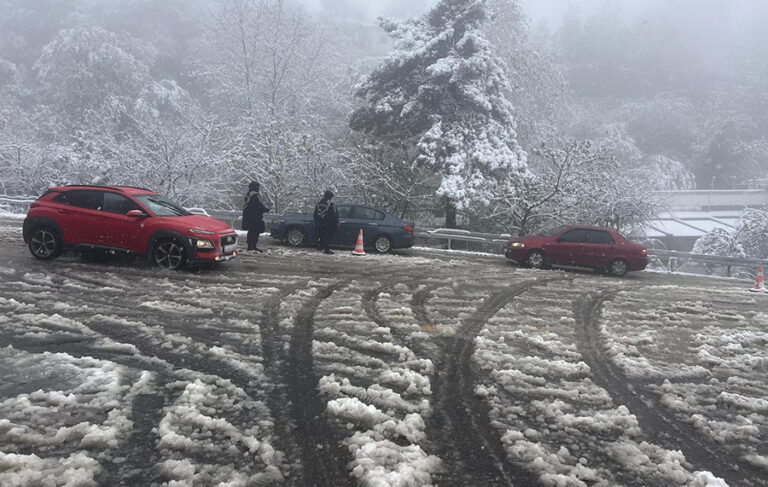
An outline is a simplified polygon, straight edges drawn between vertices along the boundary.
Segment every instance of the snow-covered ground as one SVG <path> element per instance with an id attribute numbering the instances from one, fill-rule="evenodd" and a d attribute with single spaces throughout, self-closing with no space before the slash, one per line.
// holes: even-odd
<path id="1" fill-rule="evenodd" d="M 646 273 L 616 279 L 588 273 L 522 270 L 494 257 L 410 250 L 395 255 L 355 257 L 341 251 L 330 257 L 313 250 L 266 245 L 266 254 L 247 253 L 213 271 L 166 272 L 137 263 L 86 263 L 71 255 L 49 262 L 35 261 L 24 248 L 18 223 L 0 226 L 0 486 L 166 485 L 171 486 L 321 485 L 412 486 L 437 485 L 594 486 L 767 486 L 768 472 L 768 296 L 746 292 L 749 284 Z"/>

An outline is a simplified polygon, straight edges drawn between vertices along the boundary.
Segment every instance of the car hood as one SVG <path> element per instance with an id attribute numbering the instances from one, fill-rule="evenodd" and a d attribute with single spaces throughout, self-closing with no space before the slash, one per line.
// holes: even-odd
<path id="1" fill-rule="evenodd" d="M 233 231 L 232 227 L 225 223 L 219 220 L 201 215 L 186 215 L 188 216 L 172 217 L 162 217 L 171 224 L 171 222 L 186 228 L 193 228 L 207 231 L 218 232 L 222 232 Z"/>

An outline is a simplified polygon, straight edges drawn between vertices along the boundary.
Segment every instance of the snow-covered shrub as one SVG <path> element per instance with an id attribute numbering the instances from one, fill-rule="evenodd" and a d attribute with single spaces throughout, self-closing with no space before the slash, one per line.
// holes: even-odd
<path id="1" fill-rule="evenodd" d="M 734 237 L 742 246 L 747 257 L 756 258 L 763 258 L 768 257 L 768 206 L 761 208 L 746 208 L 740 217 Z"/>
<path id="2" fill-rule="evenodd" d="M 698 254 L 732 257 L 745 257 L 745 252 L 742 244 L 738 242 L 734 236 L 721 228 L 717 228 L 696 240 L 692 252 Z"/>

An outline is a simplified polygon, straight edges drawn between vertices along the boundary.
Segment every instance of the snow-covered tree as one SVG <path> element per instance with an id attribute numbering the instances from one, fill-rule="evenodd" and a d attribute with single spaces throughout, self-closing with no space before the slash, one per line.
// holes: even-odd
<path id="1" fill-rule="evenodd" d="M 517 143 L 512 106 L 504 94 L 509 87 L 503 63 L 480 29 L 485 18 L 485 2 L 481 0 L 443 0 L 427 14 L 419 18 L 402 21 L 382 20 L 381 25 L 395 40 L 394 50 L 381 65 L 358 86 L 356 94 L 366 102 L 353 113 L 350 123 L 352 129 L 385 137 L 411 139 L 418 150 L 416 162 L 440 174 L 441 178 L 436 194 L 447 199 L 446 225 L 453 226 L 454 209 L 464 209 L 473 204 L 490 204 L 492 190 L 512 192 L 528 174 L 526 155 Z"/>
<path id="2" fill-rule="evenodd" d="M 721 228 L 716 228 L 707 234 L 697 239 L 693 247 L 692 252 L 694 253 L 707 255 L 744 258 L 746 254 L 743 247 L 732 234 Z"/>
<path id="3" fill-rule="evenodd" d="M 761 208 L 745 208 L 737 224 L 737 228 L 734 237 L 742 246 L 747 257 L 763 259 L 768 257 L 768 207 Z"/>
<path id="4" fill-rule="evenodd" d="M 135 98 L 150 80 L 148 63 L 154 55 L 153 49 L 128 36 L 118 36 L 99 27 L 77 27 L 72 29 L 62 30 L 43 50 L 35 65 L 40 84 L 38 95 L 43 103 L 51 107 L 61 122 L 68 127 L 82 126 L 91 114 L 106 109 L 118 109 L 130 106 Z"/>
<path id="5" fill-rule="evenodd" d="M 339 97 L 334 91 L 335 73 L 329 73 L 334 55 L 324 51 L 328 42 L 325 34 L 302 7 L 283 0 L 227 0 L 222 3 L 204 37 L 196 67 L 196 78 L 205 92 L 209 109 L 226 127 L 229 137 L 220 149 L 227 160 L 233 179 L 241 183 L 259 179 L 267 205 L 279 212 L 298 209 L 304 205 L 304 196 L 313 198 L 334 180 L 333 164 L 336 160 L 331 144 L 334 124 L 329 121 L 343 103 L 336 103 Z"/>
<path id="6" fill-rule="evenodd" d="M 433 191 L 439 179 L 432 170 L 414 163 L 416 147 L 406 142 L 385 142 L 372 140 L 366 135 L 354 136 L 343 156 L 350 191 L 357 201 L 386 209 L 402 218 L 418 219 L 422 222 L 432 214 L 434 195 Z"/>
<path id="7" fill-rule="evenodd" d="M 566 81 L 553 57 L 529 39 L 528 19 L 525 17 L 520 0 L 487 0 L 488 10 L 488 19 L 483 27 L 485 34 L 494 45 L 498 54 L 504 62 L 505 71 L 509 80 L 508 89 L 505 94 L 515 107 L 518 140 L 524 149 L 529 150 L 537 146 L 543 141 L 548 141 L 555 135 L 553 117 L 563 109 L 568 91 Z"/>

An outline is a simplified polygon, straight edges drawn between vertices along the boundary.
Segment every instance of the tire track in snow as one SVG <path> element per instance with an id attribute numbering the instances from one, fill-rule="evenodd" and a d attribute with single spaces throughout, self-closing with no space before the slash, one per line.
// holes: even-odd
<path id="1" fill-rule="evenodd" d="M 261 337 L 265 355 L 270 357 L 264 365 L 265 371 L 272 370 L 279 378 L 276 389 L 284 394 L 267 394 L 267 405 L 271 411 L 283 411 L 274 418 L 279 432 L 288 432 L 290 436 L 280 435 L 282 443 L 296 445 L 291 450 L 284 450 L 290 456 L 292 452 L 298 452 L 307 483 L 313 485 L 342 485 L 349 480 L 346 464 L 350 458 L 340 441 L 333 441 L 332 431 L 324 421 L 325 402 L 319 399 L 316 389 L 317 381 L 312 364 L 312 330 L 315 312 L 322 301 L 346 282 L 328 287 L 304 305 L 296 318 L 289 356 L 285 357 L 276 332 L 279 326 L 279 302 L 303 286 L 284 290 L 279 297 L 265 306 L 266 313 L 259 324 L 269 335 Z M 239 371 L 231 369 L 225 364 L 211 363 L 211 358 L 202 358 L 187 352 L 165 350 L 153 342 L 162 342 L 168 325 L 156 315 L 170 314 L 159 310 L 147 310 L 140 321 L 152 329 L 138 335 L 132 330 L 101 325 L 94 322 L 82 324 L 99 334 L 135 346 L 143 356 L 157 357 L 178 368 L 183 368 L 227 379 L 250 395 L 249 377 L 241 377 Z M 71 302 L 89 305 L 88 309 L 80 308 L 76 314 L 92 318 L 97 314 L 114 315 L 116 310 L 123 310 L 115 316 L 135 320 L 136 307 L 125 303 L 126 297 L 136 297 L 134 293 L 124 293 L 121 300 L 116 300 L 114 292 L 106 292 L 92 293 L 88 299 L 82 296 L 66 296 Z M 62 286 L 65 278 L 91 286 L 97 284 L 93 280 L 54 271 L 56 284 Z M 209 342 L 192 324 L 186 322 L 186 333 L 179 333 L 178 329 L 173 330 L 175 334 L 192 338 L 202 343 Z M 340 468 L 329 470 L 329 460 Z M 291 407 L 285 408 L 285 398 L 290 399 Z M 281 362 L 285 364 L 283 371 L 277 371 Z M 153 327 L 146 321 L 158 321 Z M 31 284 L 42 285 L 32 280 Z"/>
<path id="2" fill-rule="evenodd" d="M 295 434 L 302 462 L 305 485 L 335 487 L 353 484 L 346 466 L 352 461 L 348 449 L 343 445 L 341 437 L 334 431 L 326 417 L 326 403 L 320 396 L 317 389 L 318 377 L 314 369 L 313 349 L 314 317 L 320 305 L 336 291 L 348 285 L 351 280 L 345 280 L 320 289 L 314 297 L 304 304 L 296 316 L 290 342 L 290 351 L 286 366 L 285 374 L 287 381 L 291 415 L 296 427 Z"/>
<path id="3" fill-rule="evenodd" d="M 131 344 L 139 350 L 139 357 L 150 362 L 154 359 L 158 359 L 169 365 L 169 369 L 184 369 L 228 380 L 244 391 L 251 401 L 262 395 L 269 399 L 269 394 L 262 394 L 262 390 L 251 384 L 253 378 L 207 354 L 200 357 L 193 351 L 168 350 L 161 345 L 167 336 L 165 322 L 156 315 L 168 315 L 160 310 L 145 311 L 138 323 L 148 328 L 137 333 L 133 327 L 115 326 L 97 320 L 98 315 L 114 316 L 120 319 L 137 320 L 135 306 L 122 302 L 127 297 L 137 297 L 129 293 L 122 293 L 123 300 L 116 300 L 113 292 L 84 294 L 82 290 L 72 289 L 65 295 L 70 304 L 80 305 L 61 313 L 65 317 L 76 320 L 84 327 L 94 332 L 95 336 L 85 336 L 81 339 L 69 339 L 56 346 L 60 351 L 78 356 L 102 358 L 117 363 L 126 362 L 115 358 L 115 352 L 100 352 L 98 348 L 88 348 L 81 345 L 101 337 L 108 337 L 120 343 Z M 134 402 L 134 429 L 132 435 L 121 445 L 116 457 L 125 457 L 125 462 L 118 467 L 108 460 L 101 462 L 104 469 L 99 479 L 106 484 L 123 485 L 147 485 L 160 480 L 159 473 L 146 466 L 153 465 L 160 454 L 155 448 L 156 438 L 153 429 L 157 428 L 164 415 L 163 405 L 172 400 L 162 388 L 158 388 L 158 394 L 145 394 L 138 396 Z M 61 294 L 64 280 L 54 273 L 53 284 Z M 152 369 L 131 359 L 129 366 L 142 370 Z M 50 351 L 55 342 L 46 342 L 37 347 L 41 351 Z M 65 276 L 78 282 L 96 284 L 90 279 L 79 279 L 83 276 Z M 198 328 L 184 320 L 192 333 Z M 146 318 L 157 321 L 155 325 L 148 324 Z M 127 484 L 123 483 L 124 477 L 132 479 Z M 288 288 L 284 293 L 289 294 L 295 289 Z M 45 284 L 35 283 L 45 289 Z M 191 333 L 197 337 L 205 334 Z M 183 373 L 179 380 L 186 380 Z M 243 318 L 234 311 L 235 317 Z M 173 375 L 173 370 L 164 371 Z M 72 345 L 77 345 L 77 353 Z M 294 288 L 303 289 L 302 285 Z M 36 303 L 45 302 L 39 299 Z M 155 406 L 160 409 L 151 410 Z"/>
<path id="4" fill-rule="evenodd" d="M 594 382 L 608 392 L 616 405 L 625 405 L 636 417 L 641 428 L 649 438 L 659 442 L 667 449 L 682 451 L 687 461 L 697 470 L 707 470 L 722 478 L 731 486 L 766 486 L 765 472 L 741 460 L 735 454 L 697 430 L 691 425 L 675 417 L 673 413 L 655 404 L 655 400 L 643 396 L 641 385 L 629 380 L 618 365 L 614 363 L 600 329 L 599 322 L 604 302 L 614 298 L 618 291 L 604 291 L 596 294 L 588 294 L 576 301 L 574 311 L 577 327 L 577 347 L 585 363 L 590 367 Z"/>
<path id="5" fill-rule="evenodd" d="M 475 347 L 475 339 L 490 318 L 513 299 L 534 286 L 535 282 L 525 282 L 497 292 L 487 297 L 473 314 L 462 322 L 456 336 L 447 339 L 442 370 L 433 381 L 435 385 L 435 412 L 428 422 L 427 433 L 433 441 L 438 440 L 437 447 L 449 470 L 437 481 L 441 485 L 456 485 L 493 486 L 502 485 L 537 486 L 537 476 L 507 461 L 506 454 L 498 434 L 490 424 L 488 404 L 475 396 L 475 379 L 472 367 L 472 357 Z"/>

